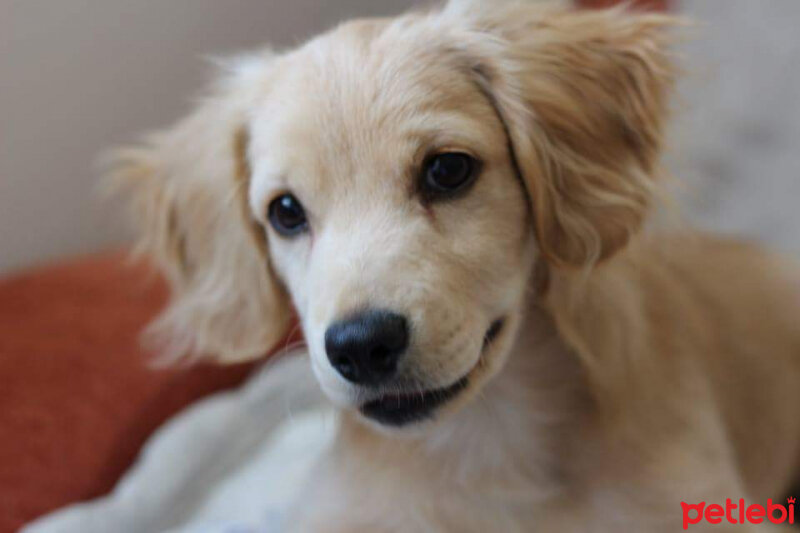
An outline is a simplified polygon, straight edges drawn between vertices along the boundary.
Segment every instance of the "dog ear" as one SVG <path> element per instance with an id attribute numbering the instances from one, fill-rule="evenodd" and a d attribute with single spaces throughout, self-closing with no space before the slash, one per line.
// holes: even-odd
<path id="1" fill-rule="evenodd" d="M 641 225 L 653 197 L 668 98 L 675 72 L 670 56 L 671 27 L 678 21 L 665 15 L 627 12 L 621 9 L 596 11 L 554 10 L 529 5 L 484 12 L 477 16 L 476 31 L 484 36 L 471 39 L 480 48 L 479 59 L 470 66 L 506 126 L 513 155 L 531 199 L 537 237 L 543 255 L 554 266 L 586 266 L 605 259 L 624 246 Z"/>
<path id="2" fill-rule="evenodd" d="M 235 362 L 262 356 L 286 334 L 292 315 L 287 295 L 272 274 L 263 229 L 249 214 L 246 198 L 249 180 L 249 168 L 246 157 L 246 131 L 243 125 L 254 87 L 261 87 L 270 60 L 266 57 L 256 57 L 236 63 L 191 115 L 167 130 L 152 136 L 140 146 L 117 151 L 113 158 L 112 185 L 128 197 L 139 235 L 137 250 L 153 258 L 169 282 L 171 297 L 167 307 L 147 331 L 169 358 L 197 355 L 212 356 L 223 362 Z"/>

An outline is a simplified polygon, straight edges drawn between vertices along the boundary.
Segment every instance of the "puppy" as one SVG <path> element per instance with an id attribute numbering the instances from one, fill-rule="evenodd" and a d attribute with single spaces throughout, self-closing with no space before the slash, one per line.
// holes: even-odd
<path id="1" fill-rule="evenodd" d="M 654 201 L 659 182 L 658 158 L 675 69 L 669 54 L 671 18 L 616 10 L 583 12 L 531 4 L 451 5 L 429 12 L 350 22 L 283 54 L 259 53 L 232 61 L 208 95 L 186 120 L 119 154 L 116 180 L 129 192 L 141 232 L 140 247 L 155 258 L 172 286 L 172 301 L 153 327 L 170 354 L 212 354 L 226 363 L 260 357 L 286 335 L 296 312 L 319 385 L 341 411 L 337 441 L 314 474 L 289 523 L 296 531 L 415 531 L 672 532 L 682 530 L 682 503 L 724 503 L 727 498 L 755 503 L 783 497 L 800 465 L 800 276 L 798 270 L 752 246 L 698 234 L 674 236 L 639 232 Z M 700 522 L 692 530 L 756 530 L 764 525 Z"/>

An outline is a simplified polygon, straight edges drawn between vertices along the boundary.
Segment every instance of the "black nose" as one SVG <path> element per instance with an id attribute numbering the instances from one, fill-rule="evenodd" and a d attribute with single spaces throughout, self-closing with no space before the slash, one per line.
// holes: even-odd
<path id="1" fill-rule="evenodd" d="M 343 377 L 352 382 L 367 385 L 377 385 L 390 379 L 396 372 L 398 361 L 408 344 L 409 335 L 407 321 L 403 316 L 385 310 L 367 310 L 330 326 L 325 333 L 325 346 L 328 357 L 332 365 Z"/>

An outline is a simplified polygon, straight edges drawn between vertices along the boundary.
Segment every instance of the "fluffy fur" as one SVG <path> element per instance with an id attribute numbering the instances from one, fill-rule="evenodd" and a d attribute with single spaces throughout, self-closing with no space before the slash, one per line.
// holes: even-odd
<path id="1" fill-rule="evenodd" d="M 658 158 L 675 70 L 668 49 L 673 18 L 614 10 L 586 12 L 527 4 L 482 5 L 452 4 L 433 12 L 347 23 L 291 52 L 256 54 L 231 63 L 217 85 L 186 120 L 120 156 L 117 182 L 129 192 L 142 231 L 141 248 L 157 260 L 173 286 L 173 299 L 154 327 L 173 355 L 200 354 L 231 362 L 263 354 L 287 333 L 294 307 L 303 329 L 314 371 L 325 393 L 341 408 L 339 437 L 296 507 L 292 525 L 298 531 L 678 531 L 682 502 L 780 499 L 800 465 L 800 277 L 796 268 L 752 246 L 701 235 L 640 234 L 659 182 Z M 387 307 L 407 314 L 414 334 L 397 383 L 375 392 L 343 380 L 327 362 L 322 335 L 329 323 L 363 306 Z M 426 389 L 447 386 L 466 375 L 470 385 L 427 422 L 393 430 L 363 419 L 356 409 L 365 401 L 410 386 Z M 454 149 L 470 153 L 481 162 L 480 176 L 468 193 L 451 201 L 427 204 L 415 193 L 420 164 L 429 153 Z M 265 218 L 269 201 L 287 190 L 299 197 L 309 216 L 311 233 L 290 239 L 275 234 Z M 502 332 L 487 346 L 483 335 L 498 316 L 506 318 Z"/>

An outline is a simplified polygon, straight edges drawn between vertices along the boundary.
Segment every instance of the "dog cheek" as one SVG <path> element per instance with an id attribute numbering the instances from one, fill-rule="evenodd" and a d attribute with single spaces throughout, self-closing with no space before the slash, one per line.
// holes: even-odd
<path id="1" fill-rule="evenodd" d="M 479 307 L 461 295 L 455 296 L 440 295 L 427 306 L 422 306 L 423 312 L 418 322 L 415 346 L 416 360 L 413 364 L 415 373 L 424 374 L 426 378 L 438 383 L 453 381 L 468 373 L 478 360 L 482 343 L 485 318 Z"/>

